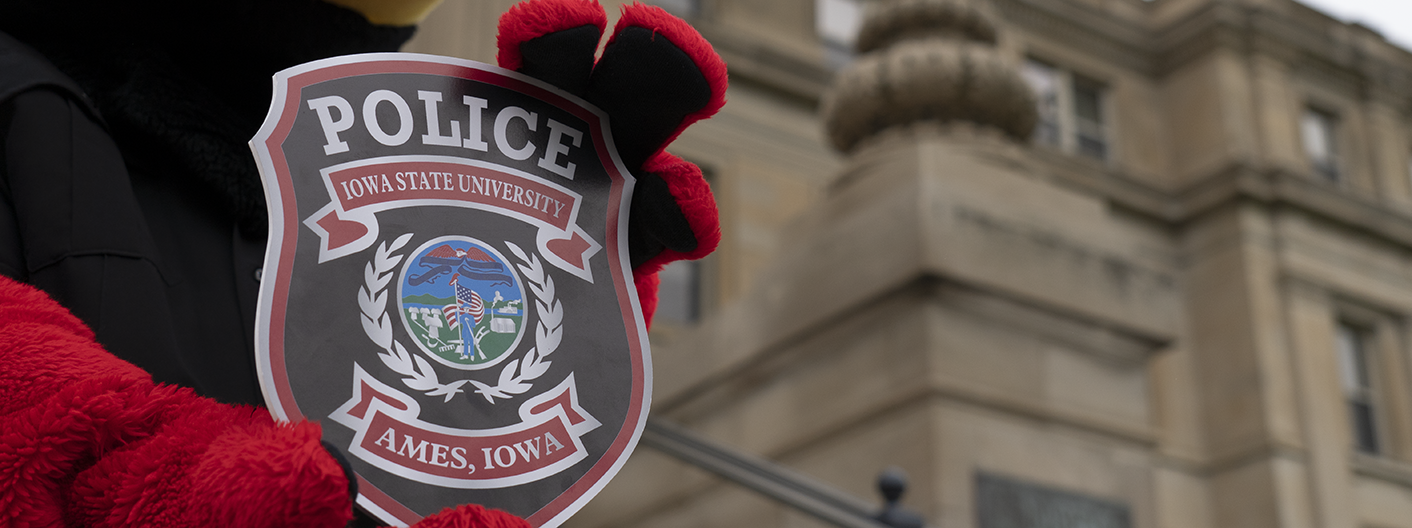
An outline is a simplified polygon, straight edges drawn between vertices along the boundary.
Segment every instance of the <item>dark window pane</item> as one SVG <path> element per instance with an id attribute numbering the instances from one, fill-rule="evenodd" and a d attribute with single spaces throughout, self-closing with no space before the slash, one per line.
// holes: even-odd
<path id="1" fill-rule="evenodd" d="M 696 16 L 699 12 L 699 8 L 700 0 L 655 0 L 653 3 L 678 16 L 688 18 Z"/>
<path id="2" fill-rule="evenodd" d="M 1335 342 L 1341 383 L 1347 403 L 1354 448 L 1361 452 L 1375 454 L 1379 453 L 1377 414 L 1374 404 L 1373 370 L 1376 365 L 1371 361 L 1369 331 L 1351 324 L 1340 322 L 1336 326 Z"/>
<path id="3" fill-rule="evenodd" d="M 1102 139 L 1084 135 L 1080 135 L 1078 139 L 1078 149 L 1080 154 L 1100 160 L 1106 159 L 1106 144 Z"/>
<path id="4" fill-rule="evenodd" d="M 655 316 L 655 320 L 682 323 L 696 322 L 700 314 L 700 282 L 699 263 L 695 261 L 677 261 L 666 266 L 659 274 L 660 283 L 659 290 L 659 302 Z"/>
<path id="5" fill-rule="evenodd" d="M 1334 183 L 1338 183 L 1341 179 L 1341 175 L 1336 165 L 1326 162 L 1315 162 L 1314 165 L 1317 173 L 1325 179 Z"/>
<path id="6" fill-rule="evenodd" d="M 1374 419 L 1373 407 L 1366 402 L 1349 402 L 1350 415 L 1353 422 L 1353 427 L 1355 448 L 1361 452 L 1372 454 L 1378 454 L 1379 450 Z"/>
<path id="7" fill-rule="evenodd" d="M 1356 329 L 1351 329 L 1350 334 L 1353 338 L 1354 373 L 1359 387 L 1365 389 L 1371 388 L 1371 378 L 1369 373 L 1367 341 L 1365 338 L 1364 333 Z"/>
<path id="8" fill-rule="evenodd" d="M 1122 504 L 979 472 L 976 476 L 976 495 L 978 523 L 979 528 L 1129 528 L 1131 524 L 1128 507 Z"/>
<path id="9" fill-rule="evenodd" d="M 1080 79 L 1076 77 L 1074 83 L 1075 116 L 1082 120 L 1097 123 L 1102 123 L 1101 97 L 1101 85 L 1094 82 Z"/>
<path id="10" fill-rule="evenodd" d="M 1103 130 L 1102 99 L 1104 90 L 1100 83 L 1078 76 L 1074 76 L 1073 84 L 1074 102 L 1074 112 L 1076 131 L 1076 145 L 1079 154 L 1098 159 L 1106 159 L 1106 141 Z"/>
<path id="11" fill-rule="evenodd" d="M 1042 121 L 1036 127 L 1034 133 L 1034 141 L 1041 144 L 1053 146 L 1058 146 L 1060 142 L 1060 135 L 1058 123 L 1053 121 Z"/>

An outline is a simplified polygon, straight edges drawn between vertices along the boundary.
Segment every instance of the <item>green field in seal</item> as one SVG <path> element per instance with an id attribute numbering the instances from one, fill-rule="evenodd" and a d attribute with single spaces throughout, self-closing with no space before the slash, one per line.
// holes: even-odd
<path id="1" fill-rule="evenodd" d="M 425 349 L 452 363 L 467 365 L 476 365 L 491 362 L 510 350 L 522 327 L 524 316 L 517 314 L 498 313 L 509 304 L 501 302 L 486 312 L 481 321 L 475 325 L 473 334 L 482 334 L 478 349 L 484 357 L 477 356 L 462 347 L 463 336 L 459 328 L 452 328 L 441 310 L 455 301 L 451 298 L 437 298 L 430 295 L 418 295 L 405 298 L 403 306 L 413 337 L 419 341 Z M 493 320 L 510 321 L 493 324 Z M 462 358 L 463 353 L 473 354 Z"/>

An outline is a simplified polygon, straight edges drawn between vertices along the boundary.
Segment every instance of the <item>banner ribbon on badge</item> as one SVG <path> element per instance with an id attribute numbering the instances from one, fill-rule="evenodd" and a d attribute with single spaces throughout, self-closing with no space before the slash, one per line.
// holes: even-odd
<path id="1" fill-rule="evenodd" d="M 398 208 L 420 206 L 448 206 L 481 209 L 521 220 L 539 228 L 537 239 L 540 254 L 550 263 L 589 282 L 593 282 L 588 260 L 603 246 L 586 234 L 576 222 L 582 200 L 580 195 L 553 183 L 507 167 L 461 158 L 437 156 L 389 156 L 340 164 L 320 170 L 321 178 L 332 200 L 328 204 L 304 220 L 304 224 L 320 237 L 319 264 L 362 251 L 376 242 L 380 230 L 375 213 Z"/>
<path id="2" fill-rule="evenodd" d="M 455 429 L 428 423 L 419 419 L 419 405 L 414 399 L 376 380 L 355 363 L 352 398 L 330 415 L 331 419 L 356 431 L 347 452 L 386 471 L 403 477 L 449 488 L 478 489 L 500 488 L 533 482 L 566 470 L 589 455 L 580 438 L 602 424 L 580 407 L 572 373 L 557 387 L 525 402 L 519 409 L 520 424 L 484 430 Z"/>

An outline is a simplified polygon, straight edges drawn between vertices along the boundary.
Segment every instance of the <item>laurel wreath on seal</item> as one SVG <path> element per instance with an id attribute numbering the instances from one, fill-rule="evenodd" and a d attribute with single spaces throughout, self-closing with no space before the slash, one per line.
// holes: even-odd
<path id="1" fill-rule="evenodd" d="M 512 253 L 523 263 L 517 266 L 536 297 L 536 309 L 540 319 L 536 329 L 536 347 L 532 347 L 523 358 L 511 361 L 501 372 L 496 384 L 492 386 L 475 380 L 467 379 L 442 384 L 430 362 L 420 356 L 412 354 L 393 336 L 391 319 L 387 313 L 387 287 L 404 256 L 394 254 L 411 239 L 412 233 L 406 233 L 390 243 L 383 241 L 376 250 L 374 257 L 365 267 L 365 283 L 360 289 L 358 298 L 362 325 L 368 337 L 384 351 L 378 356 L 391 370 L 405 376 L 402 380 L 407 387 L 430 396 L 442 396 L 447 403 L 469 382 L 493 405 L 496 398 L 509 399 L 529 391 L 533 381 L 547 372 L 551 362 L 544 359 L 557 349 L 562 339 L 563 305 L 556 299 L 553 278 L 547 275 L 537 255 L 527 254 L 515 244 L 506 242 Z"/>

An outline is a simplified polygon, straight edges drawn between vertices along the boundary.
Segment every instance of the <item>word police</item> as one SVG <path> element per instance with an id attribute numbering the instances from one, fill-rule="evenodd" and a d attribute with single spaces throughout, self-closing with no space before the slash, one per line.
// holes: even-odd
<path id="1" fill-rule="evenodd" d="M 530 132 L 536 131 L 541 121 L 538 114 L 517 106 L 508 106 L 497 112 L 492 129 L 493 140 L 499 152 L 515 161 L 523 161 L 542 151 L 537 163 L 539 167 L 568 179 L 573 180 L 576 165 L 564 159 L 571 147 L 581 147 L 583 132 L 550 118 L 543 120 L 550 131 L 545 145 L 536 145 L 531 138 L 517 146 L 512 144 L 508 132 L 511 121 L 521 120 Z M 489 107 L 486 99 L 465 95 L 458 109 L 451 110 L 467 117 L 464 137 L 460 120 L 449 120 L 449 134 L 445 134 L 439 113 L 443 95 L 439 92 L 418 90 L 417 96 L 424 103 L 425 133 L 419 136 L 423 145 L 449 146 L 487 152 L 490 146 L 482 137 L 482 114 Z M 414 133 L 414 115 L 407 101 L 395 92 L 383 89 L 371 92 L 362 102 L 361 116 L 367 134 L 384 146 L 400 146 L 409 141 Z M 349 144 L 338 135 L 355 127 L 356 116 L 350 103 L 342 96 L 328 96 L 308 100 L 308 107 L 316 113 L 327 143 L 323 147 L 327 156 L 349 151 Z M 397 124 L 384 124 L 377 119 L 377 111 L 382 104 L 391 105 L 398 117 Z"/>

